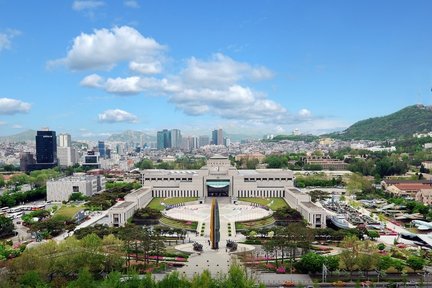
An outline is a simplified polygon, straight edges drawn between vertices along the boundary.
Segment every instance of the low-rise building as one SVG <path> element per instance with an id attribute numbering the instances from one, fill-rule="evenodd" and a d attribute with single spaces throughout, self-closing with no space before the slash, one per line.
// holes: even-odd
<path id="1" fill-rule="evenodd" d="M 432 203 L 432 189 L 421 189 L 420 191 L 416 193 L 415 198 L 415 200 L 421 202 L 426 205 L 431 205 Z"/>
<path id="2" fill-rule="evenodd" d="M 130 193 L 125 196 L 124 201 L 119 202 L 108 210 L 108 214 L 109 220 L 110 225 L 115 227 L 124 226 L 127 222 L 128 219 L 132 217 L 136 210 L 146 207 L 153 197 L 152 198 L 151 187 L 143 187 Z"/>
<path id="3" fill-rule="evenodd" d="M 47 181 L 47 200 L 50 201 L 57 202 L 68 201 L 70 197 L 73 193 L 81 193 L 85 196 L 91 196 L 104 190 L 106 181 L 104 176 L 98 175 L 97 176 L 91 175 L 85 175 L 75 174 L 75 175 Z"/>
<path id="4" fill-rule="evenodd" d="M 294 188 L 290 188 L 287 192 L 284 198 L 285 200 L 291 208 L 295 209 L 300 212 L 303 217 L 308 223 L 311 227 L 316 228 L 326 228 L 326 218 L 327 214 L 324 209 L 318 206 L 311 202 L 311 198 L 310 195 L 302 192 L 298 189 Z"/>
<path id="5" fill-rule="evenodd" d="M 322 167 L 322 169 L 335 170 L 347 170 L 348 166 L 348 164 L 341 160 L 336 159 L 332 159 L 329 157 L 318 157 L 312 156 L 314 157 L 307 157 L 305 160 L 305 164 L 312 165 L 318 165 Z"/>

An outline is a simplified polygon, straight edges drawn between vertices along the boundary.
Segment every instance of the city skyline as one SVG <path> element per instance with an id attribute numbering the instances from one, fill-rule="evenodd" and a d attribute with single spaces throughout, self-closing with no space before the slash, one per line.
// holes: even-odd
<path id="1" fill-rule="evenodd" d="M 432 62 L 430 55 L 432 40 L 427 33 L 432 21 L 428 14 L 432 5 L 429 1 L 419 1 L 414 5 L 404 1 L 367 1 L 357 2 L 336 1 L 331 4 L 316 2 L 257 2 L 179 3 L 148 1 L 119 1 L 115 3 L 97 0 L 81 1 L 30 3 L 17 1 L 0 3 L 0 68 L 3 78 L 0 94 L 0 136 L 14 134 L 29 129 L 38 130 L 45 126 L 55 131 L 70 133 L 74 138 L 101 137 L 127 130 L 142 131 L 152 134 L 165 128 L 182 130 L 187 135 L 207 135 L 211 129 L 221 128 L 231 133 L 262 135 L 267 134 L 290 134 L 294 129 L 315 134 L 344 129 L 358 120 L 388 114 L 415 103 L 431 104 Z"/>

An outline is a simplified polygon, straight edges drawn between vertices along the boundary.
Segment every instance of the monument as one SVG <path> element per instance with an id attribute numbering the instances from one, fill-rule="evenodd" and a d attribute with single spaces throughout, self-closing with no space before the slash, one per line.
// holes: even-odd
<path id="1" fill-rule="evenodd" d="M 210 234 L 211 248 L 213 249 L 217 249 L 219 248 L 220 234 L 220 227 L 219 210 L 218 203 L 216 199 L 217 198 L 213 198 L 211 207 L 210 228 Z"/>

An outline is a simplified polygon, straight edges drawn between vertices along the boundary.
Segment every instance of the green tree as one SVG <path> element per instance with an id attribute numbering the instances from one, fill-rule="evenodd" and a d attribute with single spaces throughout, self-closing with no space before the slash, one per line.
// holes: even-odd
<path id="1" fill-rule="evenodd" d="M 321 255 L 311 252 L 309 252 L 302 256 L 300 260 L 297 265 L 297 268 L 300 268 L 301 271 L 309 273 L 316 273 L 322 270 L 322 267 L 325 261 L 325 257 Z"/>
<path id="2" fill-rule="evenodd" d="M 368 236 L 371 240 L 375 240 L 375 239 L 380 237 L 380 235 L 377 231 L 373 230 L 367 230 L 367 234 Z"/>
<path id="3" fill-rule="evenodd" d="M 377 264 L 377 269 L 380 271 L 385 271 L 389 269 L 389 268 L 393 266 L 393 260 L 391 256 L 385 255 L 386 256 L 379 257 Z"/>
<path id="4" fill-rule="evenodd" d="M 346 236 L 342 242 L 341 243 L 341 247 L 345 248 L 340 255 L 340 259 L 342 263 L 349 272 L 350 270 L 350 275 L 352 278 L 352 273 L 354 270 L 358 262 L 358 257 L 360 249 L 360 243 L 359 239 L 355 236 L 351 235 L 353 236 Z"/>
<path id="5" fill-rule="evenodd" d="M 153 162 L 151 160 L 147 159 L 142 159 L 142 160 L 135 164 L 135 168 L 136 167 L 140 169 L 153 169 L 154 167 Z"/>
<path id="6" fill-rule="evenodd" d="M 9 218 L 4 216 L 5 215 L 0 215 L 0 237 L 8 236 L 9 235 L 13 234 L 14 226 L 12 219 Z"/>
<path id="7" fill-rule="evenodd" d="M 255 158 L 251 158 L 253 159 L 247 159 L 246 164 L 246 168 L 249 169 L 256 169 L 257 165 L 259 164 L 259 160 Z"/>
<path id="8" fill-rule="evenodd" d="M 324 259 L 324 263 L 329 271 L 332 272 L 333 272 L 339 269 L 340 264 L 339 263 L 340 261 L 339 256 L 335 255 L 330 255 L 332 256 L 326 256 Z"/>
<path id="9" fill-rule="evenodd" d="M 407 259 L 406 264 L 415 271 L 423 269 L 424 266 L 426 262 L 425 263 L 425 259 L 417 256 L 411 256 Z"/>
<path id="10" fill-rule="evenodd" d="M 4 187 L 5 185 L 5 181 L 3 175 L 0 174 L 0 187 Z"/>
<path id="11" fill-rule="evenodd" d="M 88 197 L 84 195 L 80 192 L 75 192 L 71 194 L 69 198 L 69 201 L 83 201 L 88 199 Z"/>
<path id="12" fill-rule="evenodd" d="M 356 173 L 352 173 L 348 178 L 347 190 L 350 194 L 354 194 L 363 192 L 364 193 L 368 193 L 373 191 L 372 182 L 368 180 L 364 177 L 361 175 Z"/>
<path id="13" fill-rule="evenodd" d="M 75 281 L 71 281 L 67 286 L 69 288 L 90 288 L 94 287 L 94 288 L 98 287 L 98 286 L 94 279 L 92 275 L 88 270 L 84 268 L 79 272 L 78 277 Z"/>

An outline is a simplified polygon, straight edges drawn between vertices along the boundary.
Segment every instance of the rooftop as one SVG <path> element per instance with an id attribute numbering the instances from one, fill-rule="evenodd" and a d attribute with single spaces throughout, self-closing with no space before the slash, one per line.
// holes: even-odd
<path id="1" fill-rule="evenodd" d="M 132 205 L 135 205 L 135 202 L 128 201 L 124 201 L 122 202 L 116 203 L 118 204 L 114 206 L 111 208 L 116 208 L 121 209 L 126 208 Z"/>

